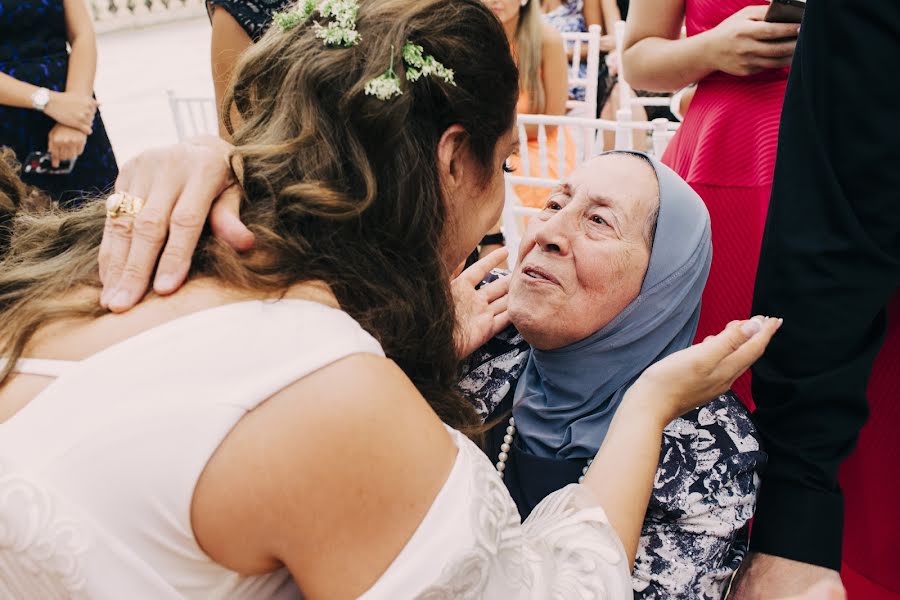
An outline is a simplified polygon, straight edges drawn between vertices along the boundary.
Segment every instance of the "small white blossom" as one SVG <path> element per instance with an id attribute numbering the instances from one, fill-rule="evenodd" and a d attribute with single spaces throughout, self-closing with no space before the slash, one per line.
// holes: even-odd
<path id="1" fill-rule="evenodd" d="M 365 87 L 365 94 L 374 96 L 383 101 L 388 100 L 403 93 L 400 87 L 400 81 L 392 69 L 387 71 L 377 78 L 370 80 Z"/>

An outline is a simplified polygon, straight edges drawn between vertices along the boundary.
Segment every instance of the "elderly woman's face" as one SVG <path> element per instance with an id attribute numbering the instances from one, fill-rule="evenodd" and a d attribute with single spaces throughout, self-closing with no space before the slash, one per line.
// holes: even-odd
<path id="1" fill-rule="evenodd" d="M 509 313 L 512 321 L 530 344 L 541 349 L 559 348 L 588 337 L 611 321 L 638 295 L 649 263 L 651 234 L 659 204 L 658 184 L 652 167 L 640 158 L 614 153 L 598 157 L 582 165 L 558 188 L 553 191 L 540 215 L 532 218 L 519 250 L 519 261 L 512 275 L 509 297 Z"/>

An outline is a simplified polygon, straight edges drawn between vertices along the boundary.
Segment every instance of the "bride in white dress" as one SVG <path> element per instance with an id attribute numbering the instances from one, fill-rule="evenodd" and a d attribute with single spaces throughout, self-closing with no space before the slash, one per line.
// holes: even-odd
<path id="1" fill-rule="evenodd" d="M 105 207 L 96 203 L 69 214 L 20 215 L 0 267 L 0 537 L 0 598 L 541 598 L 630 598 L 630 570 L 657 463 L 662 429 L 672 418 L 723 392 L 762 352 L 780 323 L 774 318 L 732 323 L 721 335 L 657 363 L 631 388 L 583 482 L 548 496 L 522 524 L 496 469 L 460 430 L 474 427 L 478 417 L 455 391 L 454 313 L 448 276 L 497 220 L 503 201 L 503 164 L 515 146 L 516 71 L 500 25 L 479 0 L 370 0 L 361 2 L 352 29 L 340 13 L 354 2 L 337 2 L 285 19 L 241 62 L 233 95 L 246 128 L 235 131 L 245 199 L 242 216 L 256 236 L 254 251 L 238 255 L 204 233 L 186 286 L 170 296 L 151 296 L 128 313 L 116 314 L 97 308 L 117 304 L 116 293 L 101 298 L 97 254 L 102 223 L 146 242 L 189 220 L 165 199 L 209 192 L 190 188 L 148 193 L 154 182 L 134 179 Z M 497 327 L 504 324 L 502 300 L 487 299 Z M 104 258 L 103 280 L 120 276 Z M 423 45 L 417 56 L 406 43 Z M 143 276 L 127 265 L 124 275 Z"/>

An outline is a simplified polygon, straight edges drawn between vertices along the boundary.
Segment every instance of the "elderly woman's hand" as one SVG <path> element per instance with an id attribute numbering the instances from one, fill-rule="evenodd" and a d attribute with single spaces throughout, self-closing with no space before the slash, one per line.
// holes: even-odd
<path id="1" fill-rule="evenodd" d="M 502 277 L 477 289 L 476 288 L 493 269 L 504 263 L 508 255 L 508 251 L 504 247 L 492 252 L 472 265 L 453 280 L 451 288 L 454 299 L 457 323 L 456 338 L 457 355 L 461 358 L 465 358 L 510 324 L 507 308 L 507 295 L 509 288 L 509 276 Z"/>
<path id="2" fill-rule="evenodd" d="M 720 334 L 706 338 L 703 342 L 673 354 L 651 366 L 639 378 L 626 395 L 647 400 L 649 410 L 659 412 L 664 425 L 685 413 L 728 391 L 735 380 L 749 368 L 762 354 L 775 333 L 781 325 L 781 319 L 758 316 L 750 320 L 732 322 Z M 660 403 L 660 398 L 668 401 Z"/>
<path id="3" fill-rule="evenodd" d="M 227 158 L 232 148 L 230 144 L 212 136 L 202 136 L 177 145 L 146 151 L 123 166 L 116 182 L 116 191 L 125 192 L 145 200 L 146 204 L 135 219 L 121 215 L 106 222 L 99 255 L 100 275 L 103 286 L 100 304 L 114 312 L 122 312 L 134 306 L 145 294 L 155 267 L 154 292 L 169 295 L 182 285 L 188 273 L 193 253 L 208 216 L 214 236 L 241 252 L 253 247 L 254 236 L 239 220 L 240 190 L 235 184 Z"/>

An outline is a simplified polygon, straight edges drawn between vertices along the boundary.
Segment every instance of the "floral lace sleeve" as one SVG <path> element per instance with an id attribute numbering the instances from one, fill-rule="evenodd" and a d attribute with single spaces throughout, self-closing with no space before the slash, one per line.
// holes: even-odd
<path id="1" fill-rule="evenodd" d="M 747 551 L 747 526 L 754 512 L 760 479 L 759 474 L 766 461 L 753 425 L 746 410 L 734 395 L 725 395 L 671 423 L 664 431 L 660 463 L 643 528 L 633 575 L 635 598 L 645 600 L 658 599 L 719 600 Z"/>
<path id="2" fill-rule="evenodd" d="M 515 505 L 492 465 L 476 446 L 457 432 L 450 431 L 458 444 L 462 460 L 472 466 L 471 486 L 454 506 L 458 508 L 468 502 L 473 513 L 468 523 L 474 527 L 472 548 L 448 562 L 437 581 L 415 596 L 416 600 L 565 600 L 576 598 L 591 598 L 597 600 L 618 600 L 631 597 L 631 580 L 624 548 L 602 509 L 589 491 L 577 484 L 567 486 L 546 497 L 532 512 L 527 520 L 521 522 Z M 456 532 L 465 527 L 464 519 L 458 519 Z"/>

